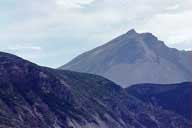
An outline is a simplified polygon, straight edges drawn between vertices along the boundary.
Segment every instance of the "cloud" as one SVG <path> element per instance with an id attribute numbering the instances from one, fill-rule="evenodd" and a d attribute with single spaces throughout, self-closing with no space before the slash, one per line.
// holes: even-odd
<path id="1" fill-rule="evenodd" d="M 190 5 L 192 5 L 192 0 L 177 0 L 171 1 L 163 0 L 159 1 L 149 0 L 117 0 L 119 1 L 111 0 L 27 0 L 20 0 L 17 3 L 13 0 L 9 0 L 5 2 L 0 2 L 0 5 L 3 5 L 3 8 L 0 8 L 0 16 L 4 19 L 0 21 L 0 47 L 5 49 L 8 45 L 11 46 L 16 45 L 15 49 L 22 49 L 26 52 L 19 52 L 19 55 L 33 54 L 35 50 L 36 55 L 31 60 L 38 63 L 56 67 L 61 65 L 80 53 L 100 45 L 125 32 L 132 28 L 136 28 L 140 32 L 145 32 L 147 31 L 152 32 L 161 39 L 166 41 L 169 44 L 177 43 L 181 45 L 174 45 L 174 47 L 183 48 L 181 42 L 191 40 L 192 20 L 192 13 Z M 60 58 L 60 60 L 50 62 L 50 57 L 56 58 Z M 10 51 L 17 54 L 19 50 L 12 50 L 8 49 L 4 51 Z M 42 49 L 38 51 L 38 47 Z"/>
<path id="2" fill-rule="evenodd" d="M 159 37 L 163 39 L 168 43 L 172 44 L 173 43 L 178 43 L 186 41 L 188 41 L 192 40 L 192 31 L 191 33 L 192 27 L 192 11 L 184 11 L 186 12 L 182 12 L 175 14 L 160 14 L 156 15 L 153 19 L 149 20 L 146 24 L 144 24 L 142 28 L 145 30 L 146 28 L 150 31 L 154 33 Z"/>
<path id="3" fill-rule="evenodd" d="M 3 47 L 0 48 L 1 51 L 5 51 L 11 53 L 13 53 L 21 57 L 36 61 L 38 61 L 44 54 L 44 50 L 39 46 L 33 46 L 30 44 L 23 43 L 17 44 L 18 43 L 14 44 L 8 44 Z"/>
<path id="4" fill-rule="evenodd" d="M 192 41 L 187 41 L 189 42 L 182 42 L 170 44 L 170 47 L 176 47 L 181 50 L 183 50 L 192 51 Z"/>
<path id="5" fill-rule="evenodd" d="M 19 46 L 15 47 L 8 47 L 7 50 L 11 50 L 15 51 L 26 50 L 39 51 L 41 50 L 41 47 L 37 46 Z"/>
<path id="6" fill-rule="evenodd" d="M 72 8 L 81 8 L 83 4 L 84 5 L 87 5 L 93 2 L 95 0 L 56 0 L 56 5 L 60 6 L 58 7 Z"/>

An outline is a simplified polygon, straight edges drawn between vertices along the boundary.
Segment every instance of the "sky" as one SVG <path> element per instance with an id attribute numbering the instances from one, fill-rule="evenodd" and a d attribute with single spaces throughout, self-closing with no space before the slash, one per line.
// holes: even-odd
<path id="1" fill-rule="evenodd" d="M 133 28 L 140 32 L 150 32 L 157 36 L 161 40 L 165 41 L 168 46 L 177 48 L 183 50 L 188 50 L 192 49 L 192 0 L 0 0 L 0 51 L 12 53 L 36 63 L 40 65 L 56 68 L 66 63 L 81 53 L 103 44 Z"/>

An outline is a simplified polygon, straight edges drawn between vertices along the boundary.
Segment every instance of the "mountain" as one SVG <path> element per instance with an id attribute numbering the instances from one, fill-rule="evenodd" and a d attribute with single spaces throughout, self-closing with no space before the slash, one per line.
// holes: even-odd
<path id="1" fill-rule="evenodd" d="M 192 62 L 191 57 L 192 59 L 192 52 L 180 51 L 176 49 L 167 47 L 163 42 L 157 39 L 153 34 L 149 33 L 138 33 L 134 30 L 131 30 L 126 33 L 116 38 L 104 45 L 82 54 L 74 59 L 70 62 L 59 68 L 61 69 L 65 69 L 74 71 L 81 72 L 96 74 L 103 76 L 111 80 L 124 87 L 135 84 L 144 83 L 170 84 L 175 83 L 179 83 L 188 81 L 192 81 Z"/>
<path id="2" fill-rule="evenodd" d="M 189 128 L 188 120 L 173 112 L 165 110 L 156 106 L 148 105 L 133 96 L 128 94 L 127 91 L 114 83 L 102 77 L 95 75 L 74 72 L 70 71 L 58 70 L 39 66 L 16 56 L 6 53 L 0 52 L 0 128 Z"/>
<path id="3" fill-rule="evenodd" d="M 189 119 L 190 121 L 191 116 L 191 112 L 190 114 L 191 109 L 191 105 L 192 87 L 192 83 L 182 83 L 180 84 L 164 85 L 150 84 L 146 84 L 134 85 L 126 89 L 128 93 L 129 94 L 134 96 L 146 103 L 151 105 L 160 107 L 167 110 L 172 111 L 181 115 L 187 119 Z"/>

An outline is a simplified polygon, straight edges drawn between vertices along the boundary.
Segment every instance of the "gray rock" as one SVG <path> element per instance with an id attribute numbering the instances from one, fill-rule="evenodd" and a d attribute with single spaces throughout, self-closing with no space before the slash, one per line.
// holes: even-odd
<path id="1" fill-rule="evenodd" d="M 145 83 L 170 84 L 174 83 L 178 83 L 192 80 L 192 62 L 191 57 L 192 59 L 192 52 L 180 51 L 176 49 L 167 47 L 162 41 L 158 40 L 155 36 L 150 33 L 143 33 L 139 34 L 134 30 L 130 30 L 130 31 L 116 38 L 104 45 L 82 54 L 74 59 L 70 62 L 59 69 L 65 69 L 74 71 L 81 72 L 96 74 L 103 76 L 111 80 L 124 87 L 134 84 Z"/>

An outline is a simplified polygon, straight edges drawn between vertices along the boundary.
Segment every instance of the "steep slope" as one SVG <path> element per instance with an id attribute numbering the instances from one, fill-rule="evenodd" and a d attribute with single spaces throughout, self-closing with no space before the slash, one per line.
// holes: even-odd
<path id="1" fill-rule="evenodd" d="M 191 112 L 190 114 L 191 109 L 192 87 L 192 83 L 182 83 L 180 84 L 168 85 L 164 85 L 144 84 L 136 85 L 129 87 L 126 89 L 128 93 L 129 94 L 134 96 L 146 103 L 150 104 L 154 106 L 158 106 L 170 111 L 173 111 L 179 114 L 188 119 L 192 118 L 191 117 Z"/>
<path id="2" fill-rule="evenodd" d="M 167 84 L 183 82 L 192 80 L 192 68 L 191 63 L 192 53 L 183 51 L 179 51 L 175 49 L 167 47 L 162 41 L 158 40 L 155 36 L 150 33 L 143 33 L 139 34 L 134 30 L 130 30 L 129 32 L 120 36 L 115 39 L 104 45 L 82 54 L 64 66 L 60 67 L 60 69 L 65 69 L 74 71 L 83 72 L 101 75 L 117 83 L 126 87 L 130 85 L 142 83 L 148 83 Z"/>
<path id="3" fill-rule="evenodd" d="M 178 115 L 172 112 L 164 110 L 160 108 L 147 105 L 130 95 L 122 88 L 114 83 L 99 76 L 68 71 L 62 71 L 38 66 L 15 56 L 5 53 L 0 53 L 0 128 L 147 128 L 188 128 L 189 125 L 185 119 Z"/>

